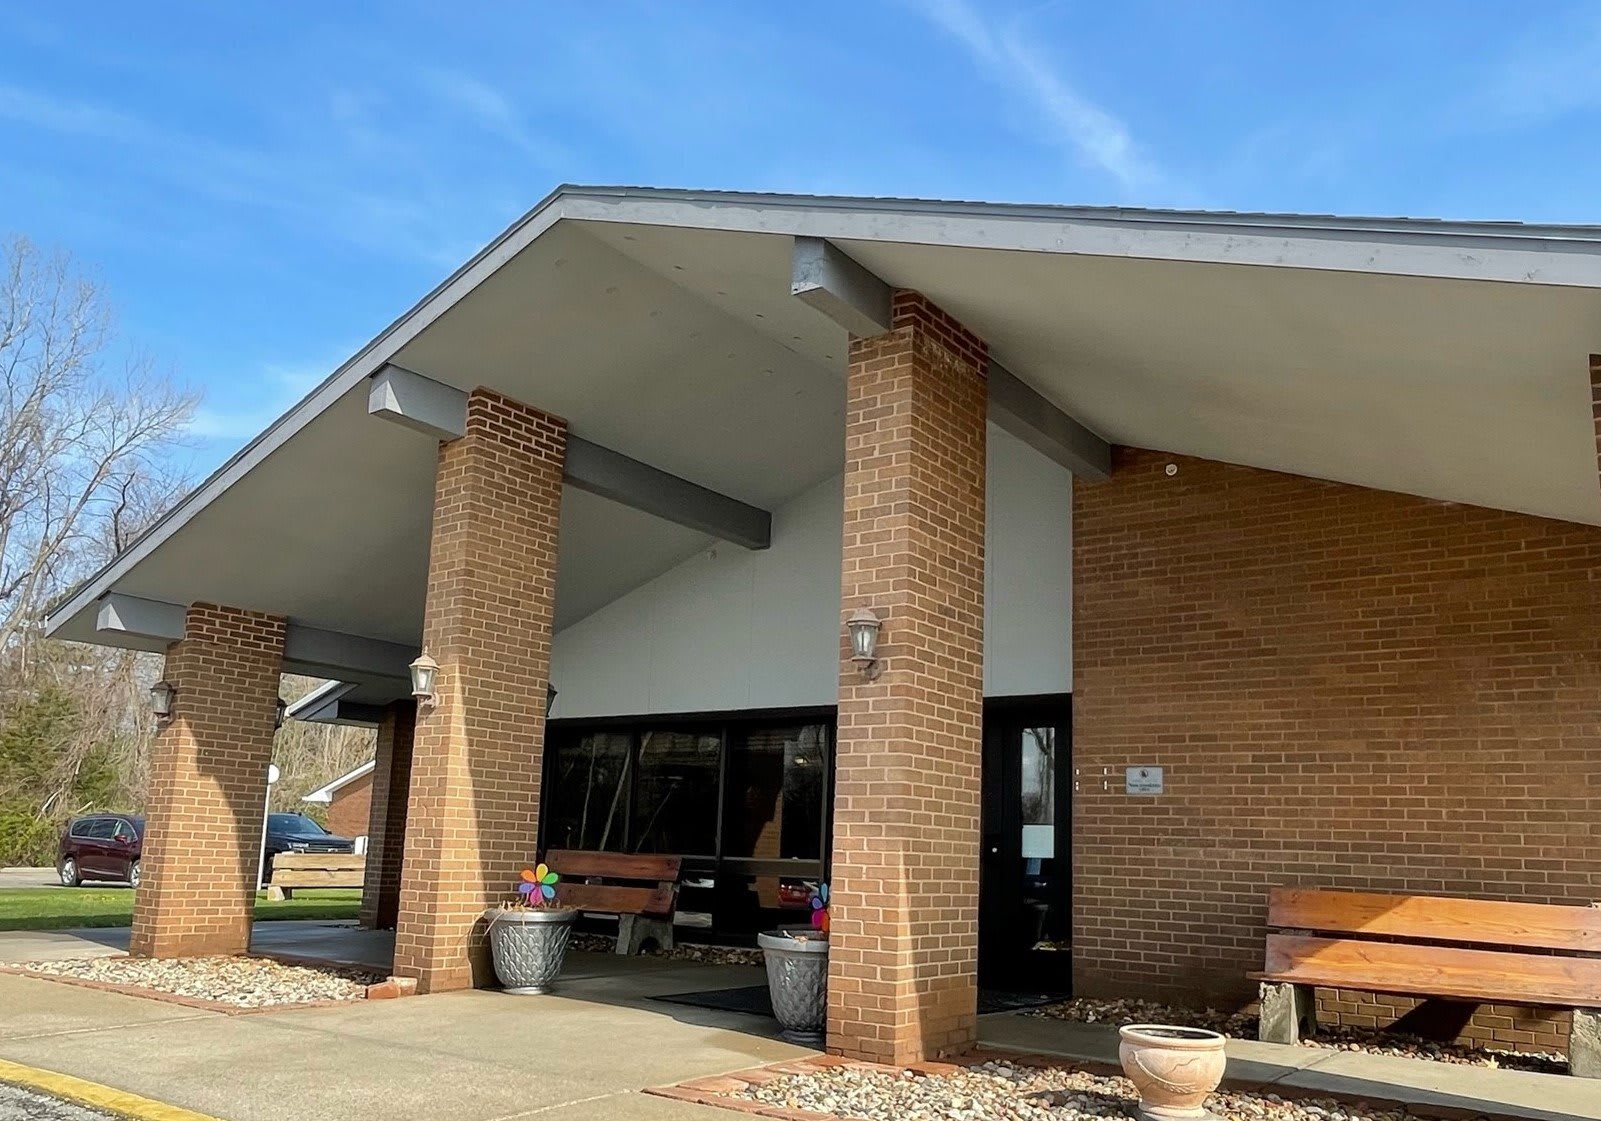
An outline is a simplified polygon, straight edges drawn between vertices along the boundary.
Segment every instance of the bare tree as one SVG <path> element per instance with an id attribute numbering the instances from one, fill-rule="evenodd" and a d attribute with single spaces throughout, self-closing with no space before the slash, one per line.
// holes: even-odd
<path id="1" fill-rule="evenodd" d="M 185 433 L 197 398 L 152 373 L 147 362 L 134 358 L 113 364 L 110 314 L 101 293 L 64 255 L 45 255 L 20 237 L 5 247 L 0 264 L 0 661 L 26 657 L 47 603 L 95 563 L 121 548 L 175 490 L 167 455 Z"/>

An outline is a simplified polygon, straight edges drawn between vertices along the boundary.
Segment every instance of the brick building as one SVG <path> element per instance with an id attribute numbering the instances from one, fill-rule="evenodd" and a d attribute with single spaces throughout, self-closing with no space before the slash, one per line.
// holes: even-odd
<path id="1" fill-rule="evenodd" d="M 365 851 L 372 811 L 373 776 L 375 761 L 371 760 L 302 797 L 302 801 L 325 806 L 326 825 L 330 832 L 356 841 L 358 851 Z"/>
<path id="2" fill-rule="evenodd" d="M 1567 903 L 1601 900 L 1601 617 L 1601 360 L 1601 231 L 1579 228 L 562 188 L 339 369 L 52 616 L 57 637 L 168 652 L 175 715 L 159 741 L 134 951 L 163 955 L 245 948 L 249 865 L 189 859 L 219 829 L 246 850 L 257 835 L 277 669 L 331 678 L 295 715 L 377 725 L 365 922 L 397 927 L 396 969 L 433 991 L 486 982 L 479 912 L 543 846 L 673 852 L 686 858 L 685 906 L 731 937 L 786 919 L 822 879 L 832 887 L 830 1048 L 890 1060 L 960 1049 L 974 1037 L 977 985 L 1232 1003 L 1250 999 L 1270 885 L 1297 884 Z M 1511 1043 L 1558 1041 L 1562 1018 L 1498 1009 L 1463 1028 Z M 1397 1003 L 1331 991 L 1324 1011 L 1359 1023 L 1400 1015 Z M 873 665 L 853 662 L 844 622 L 864 607 L 883 621 Z M 413 706 L 405 668 L 424 649 L 440 663 L 437 705 Z"/>

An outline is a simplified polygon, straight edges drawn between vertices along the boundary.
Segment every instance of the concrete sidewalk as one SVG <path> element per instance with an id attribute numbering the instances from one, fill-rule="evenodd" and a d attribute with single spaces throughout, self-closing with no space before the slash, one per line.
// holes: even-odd
<path id="1" fill-rule="evenodd" d="M 258 921 L 252 926 L 251 949 L 256 952 L 300 955 L 343 964 L 364 965 L 387 973 L 393 960 L 394 932 L 362 930 L 351 920 Z M 109 956 L 127 952 L 130 930 L 127 926 L 102 928 L 77 928 L 49 931 L 0 931 L 0 962 L 60 960 Z"/>
<path id="2" fill-rule="evenodd" d="M 1542 1121 L 1601 1120 L 1601 1080 L 1586 1079 L 1311 1047 L 1289 1046 L 1231 1039 L 1227 1044 L 1229 1080 L 1403 1102 L 1410 1105 L 1451 1108 Z M 1116 1027 L 1102 1024 L 1081 1024 L 1011 1013 L 986 1017 L 980 1022 L 983 1041 L 993 1046 L 1118 1066 L 1118 1036 Z"/>
<path id="3" fill-rule="evenodd" d="M 380 1115 L 393 1121 L 512 1121 L 538 1115 L 551 1121 L 716 1118 L 709 1108 L 641 1095 L 640 1090 L 813 1054 L 776 1039 L 776 1023 L 764 1016 L 711 1011 L 652 1001 L 651 996 L 761 984 L 762 970 L 574 952 L 558 996 L 520 997 L 481 991 L 232 1016 L 18 976 L 0 975 L 0 1057 L 77 1076 L 231 1121 L 283 1121 L 286 1101 L 297 1121 L 335 1121 Z M 1601 1121 L 1601 1082 L 1342 1051 L 1230 1041 L 1230 1079 L 1544 1121 L 1573 1118 Z M 1117 1030 L 1009 1013 L 981 1019 L 982 1039 L 993 1046 L 1117 1065 Z M 83 937 L 54 933 L 61 953 L 92 951 Z"/>
<path id="4" fill-rule="evenodd" d="M 311 1009 L 230 1016 L 23 977 L 0 975 L 0 1057 L 97 1081 L 230 1121 L 283 1121 L 286 1109 L 299 1121 L 334 1121 L 381 1116 L 391 1121 L 509 1121 L 537 1114 L 552 1121 L 707 1118 L 706 1108 L 642 1095 L 641 1089 L 811 1054 L 777 1039 L 775 1023 L 766 1017 L 708 1011 L 650 1001 L 648 996 L 762 983 L 761 970 L 574 954 L 560 996 L 522 997 L 476 991 Z"/>

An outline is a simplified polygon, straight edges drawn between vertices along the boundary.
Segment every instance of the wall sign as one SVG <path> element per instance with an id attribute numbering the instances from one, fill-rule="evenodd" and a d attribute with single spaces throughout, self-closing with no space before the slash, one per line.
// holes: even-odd
<path id="1" fill-rule="evenodd" d="M 1139 766 L 1126 767 L 1125 784 L 1125 793 L 1131 795 L 1161 795 L 1164 791 L 1163 767 Z"/>

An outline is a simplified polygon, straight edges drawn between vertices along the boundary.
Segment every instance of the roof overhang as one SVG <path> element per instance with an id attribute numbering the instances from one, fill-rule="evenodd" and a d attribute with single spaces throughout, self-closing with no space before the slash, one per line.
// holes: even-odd
<path id="1" fill-rule="evenodd" d="M 419 640 L 435 439 L 369 413 L 370 378 L 393 365 L 458 391 L 486 385 L 567 418 L 575 437 L 754 510 L 770 510 L 840 469 L 846 327 L 865 282 L 920 290 L 989 342 L 994 358 L 1014 380 L 1012 409 L 1057 423 L 1060 437 L 1136 445 L 1465 503 L 1601 525 L 1587 356 L 1601 350 L 1601 228 L 828 198 L 569 186 L 553 193 L 348 361 L 50 614 L 48 631 L 58 637 L 159 649 L 163 636 L 101 624 L 108 595 L 177 606 L 204 600 L 285 615 L 301 631 L 408 650 Z M 570 485 L 564 502 L 557 612 L 562 627 L 716 540 L 701 528 Z M 826 246 L 817 267 L 847 278 L 838 298 L 800 285 L 796 241 Z M 339 675 L 324 646 L 317 672 Z"/>

